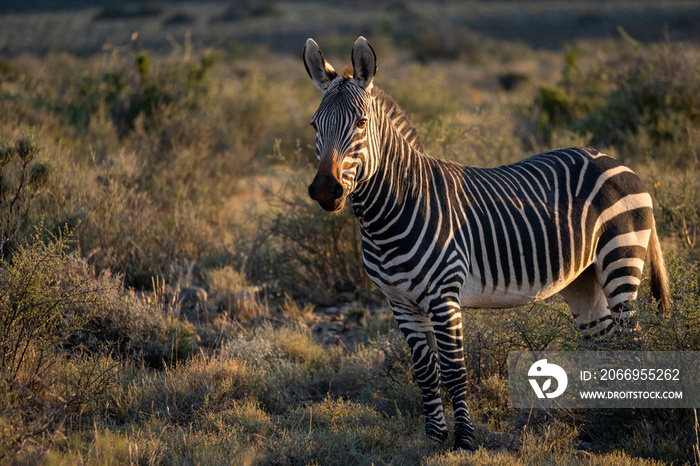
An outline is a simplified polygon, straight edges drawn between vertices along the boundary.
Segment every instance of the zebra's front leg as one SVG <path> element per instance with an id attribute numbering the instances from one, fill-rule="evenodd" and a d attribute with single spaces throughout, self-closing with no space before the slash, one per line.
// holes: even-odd
<path id="1" fill-rule="evenodd" d="M 467 409 L 467 375 L 464 357 L 462 320 L 461 310 L 458 303 L 447 301 L 432 306 L 430 315 L 435 333 L 440 360 L 440 369 L 442 381 L 452 400 L 455 424 L 455 448 L 473 450 L 473 443 L 475 436 L 475 431 Z"/>
<path id="2" fill-rule="evenodd" d="M 440 378 L 438 358 L 436 350 L 435 337 L 430 320 L 427 315 L 413 311 L 402 311 L 395 306 L 392 306 L 399 328 L 407 341 L 411 350 L 416 378 L 421 391 L 425 421 L 426 436 L 440 445 L 448 436 L 440 392 Z"/>

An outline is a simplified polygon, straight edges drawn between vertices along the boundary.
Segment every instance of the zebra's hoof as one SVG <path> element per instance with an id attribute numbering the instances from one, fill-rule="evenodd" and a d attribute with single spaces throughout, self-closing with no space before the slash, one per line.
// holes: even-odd
<path id="1" fill-rule="evenodd" d="M 471 440 L 462 440 L 456 439 L 455 442 L 454 446 L 453 451 L 461 451 L 472 452 L 475 450 L 473 446 L 473 444 Z"/>

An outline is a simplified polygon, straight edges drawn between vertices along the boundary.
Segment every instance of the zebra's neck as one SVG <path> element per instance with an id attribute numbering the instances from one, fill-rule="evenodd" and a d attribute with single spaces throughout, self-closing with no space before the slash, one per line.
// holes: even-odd
<path id="1" fill-rule="evenodd" d="M 371 178 L 356 189 L 352 196 L 352 204 L 354 212 L 365 229 L 369 228 L 373 225 L 380 225 L 411 209 L 405 209 L 406 205 L 415 206 L 415 202 L 421 202 L 418 189 L 425 178 L 426 163 L 430 158 L 425 154 L 423 145 L 414 126 L 410 122 L 405 113 L 392 98 L 379 89 L 375 89 L 375 111 L 379 121 L 379 141 L 377 169 Z"/>
<path id="2" fill-rule="evenodd" d="M 421 153 L 425 153 L 425 148 L 415 128 L 404 111 L 392 97 L 380 89 L 375 88 L 373 93 L 376 105 L 381 108 L 381 112 L 385 118 L 384 125 L 385 128 L 393 128 L 398 136 L 404 139 L 415 149 Z"/>

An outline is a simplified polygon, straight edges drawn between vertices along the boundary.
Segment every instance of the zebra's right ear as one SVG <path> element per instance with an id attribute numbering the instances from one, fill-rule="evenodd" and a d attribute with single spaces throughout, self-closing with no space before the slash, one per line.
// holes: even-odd
<path id="1" fill-rule="evenodd" d="M 324 92 L 333 80 L 338 76 L 333 67 L 326 61 L 320 48 L 313 39 L 309 38 L 306 42 L 302 53 L 304 62 L 307 72 L 316 86 Z"/>

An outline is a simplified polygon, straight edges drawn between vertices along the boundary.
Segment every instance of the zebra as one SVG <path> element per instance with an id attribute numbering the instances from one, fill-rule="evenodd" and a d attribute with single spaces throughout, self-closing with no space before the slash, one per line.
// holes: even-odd
<path id="1" fill-rule="evenodd" d="M 319 45 L 309 37 L 302 52 L 306 71 L 324 96 L 310 123 L 316 131 L 317 172 L 307 191 L 325 211 L 338 212 L 349 198 L 352 209 L 360 224 L 364 270 L 388 299 L 399 328 L 410 347 L 416 379 L 421 392 L 427 437 L 441 444 L 448 436 L 440 390 L 442 384 L 450 395 L 454 412 L 454 446 L 459 449 L 473 450 L 475 431 L 467 409 L 467 376 L 464 357 L 461 308 L 504 308 L 526 305 L 558 293 L 565 299 L 584 336 L 597 337 L 617 329 L 633 313 L 627 303 L 636 299 L 646 254 L 650 265 L 651 293 L 663 311 L 670 303 L 668 279 L 654 221 L 651 198 L 639 177 L 613 158 L 594 149 L 579 147 L 548 151 L 513 164 L 492 168 L 474 168 L 429 156 L 405 113 L 389 95 L 372 85 L 378 67 L 375 51 L 365 37 L 359 37 L 352 48 L 352 68 L 339 75 L 324 57 Z"/>

